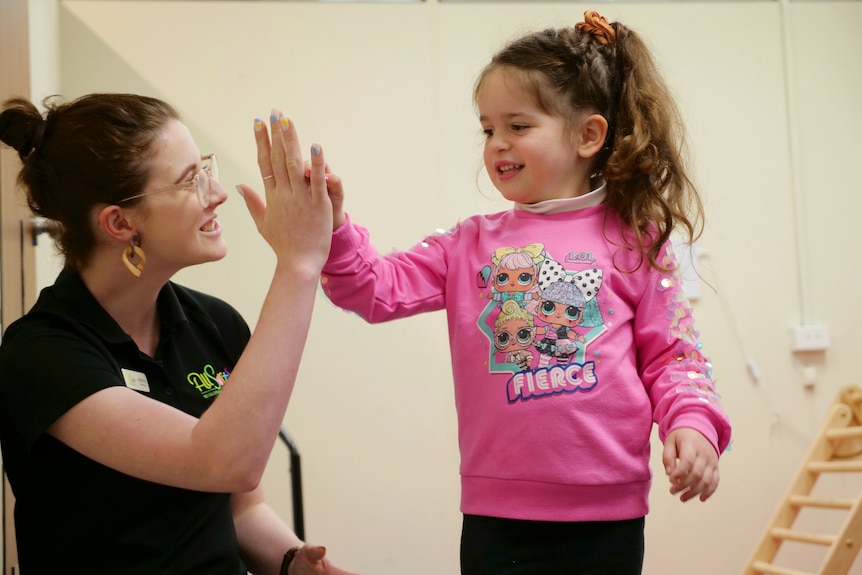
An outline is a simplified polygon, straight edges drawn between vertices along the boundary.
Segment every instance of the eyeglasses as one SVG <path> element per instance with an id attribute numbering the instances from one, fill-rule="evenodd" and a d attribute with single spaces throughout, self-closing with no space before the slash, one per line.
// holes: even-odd
<path id="1" fill-rule="evenodd" d="M 119 201 L 118 204 L 146 196 L 163 192 L 187 188 L 194 187 L 201 207 L 205 208 L 210 205 L 213 193 L 212 188 L 212 182 L 218 181 L 218 166 L 217 159 L 215 154 L 210 154 L 202 157 L 202 169 L 191 179 L 187 181 L 166 187 L 125 198 Z"/>

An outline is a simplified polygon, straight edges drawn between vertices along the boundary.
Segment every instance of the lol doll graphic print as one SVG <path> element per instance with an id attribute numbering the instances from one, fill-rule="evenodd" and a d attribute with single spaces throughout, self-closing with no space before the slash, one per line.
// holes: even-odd
<path id="1" fill-rule="evenodd" d="M 536 243 L 520 247 L 500 247 L 490 256 L 490 264 L 483 267 L 477 278 L 478 286 L 489 300 L 478 320 L 477 325 L 489 342 L 489 370 L 493 373 L 509 374 L 507 393 L 509 403 L 592 390 L 598 382 L 594 361 L 586 361 L 588 346 L 606 330 L 597 298 L 602 282 L 602 271 L 588 254 L 580 254 L 566 263 L 576 269 L 567 269 L 544 250 L 544 244 Z"/>

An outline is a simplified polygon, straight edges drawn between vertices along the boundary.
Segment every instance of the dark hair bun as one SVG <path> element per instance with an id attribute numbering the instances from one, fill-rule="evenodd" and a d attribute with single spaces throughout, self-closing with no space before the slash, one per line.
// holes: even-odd
<path id="1" fill-rule="evenodd" d="M 41 144 L 46 122 L 35 106 L 27 100 L 19 98 L 13 98 L 4 103 L 3 110 L 0 114 L 0 140 L 15 149 L 23 161 L 35 148 Z"/>

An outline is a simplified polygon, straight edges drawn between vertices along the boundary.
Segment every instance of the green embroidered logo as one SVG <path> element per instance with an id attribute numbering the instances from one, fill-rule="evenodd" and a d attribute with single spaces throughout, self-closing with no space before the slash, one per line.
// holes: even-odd
<path id="1" fill-rule="evenodd" d="M 230 372 L 226 369 L 217 373 L 213 365 L 207 364 L 200 373 L 192 372 L 188 374 L 187 381 L 199 391 L 204 398 L 212 398 L 219 394 L 222 388 L 230 376 Z"/>

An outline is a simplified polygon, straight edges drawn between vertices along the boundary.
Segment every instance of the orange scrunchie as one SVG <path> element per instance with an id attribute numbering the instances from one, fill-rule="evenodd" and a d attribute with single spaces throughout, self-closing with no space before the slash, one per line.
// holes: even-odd
<path id="1" fill-rule="evenodd" d="M 594 10 L 589 10 L 584 13 L 584 22 L 576 23 L 575 28 L 592 34 L 599 43 L 603 45 L 612 45 L 615 43 L 616 33 L 614 29 L 608 22 L 606 18 Z"/>

